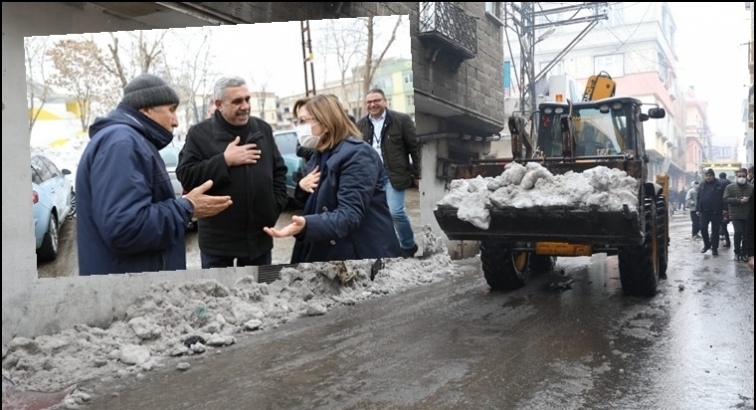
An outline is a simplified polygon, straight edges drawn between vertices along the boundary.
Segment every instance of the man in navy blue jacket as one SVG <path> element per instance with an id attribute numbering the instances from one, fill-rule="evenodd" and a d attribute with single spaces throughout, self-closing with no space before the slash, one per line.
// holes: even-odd
<path id="1" fill-rule="evenodd" d="M 177 93 L 162 80 L 152 75 L 144 74 L 133 79 L 124 89 L 124 96 L 118 107 L 103 118 L 97 118 L 89 128 L 90 141 L 81 157 L 76 178 L 77 200 L 77 231 L 79 270 L 81 276 L 165 270 L 186 270 L 185 227 L 193 217 L 200 219 L 215 215 L 232 205 L 229 196 L 209 196 L 204 194 L 213 184 L 209 181 L 180 198 L 176 198 L 165 164 L 158 151 L 173 141 L 172 130 L 178 126 L 176 111 L 179 101 Z"/>
<path id="2" fill-rule="evenodd" d="M 713 255 L 718 255 L 718 251 L 720 228 L 725 210 L 724 195 L 725 186 L 720 180 L 716 179 L 713 169 L 708 169 L 705 173 L 705 180 L 700 186 L 698 193 L 698 198 L 696 211 L 700 219 L 701 232 L 704 244 L 701 253 L 706 253 L 710 248 Z M 711 226 L 711 236 L 709 233 L 709 226 Z"/>

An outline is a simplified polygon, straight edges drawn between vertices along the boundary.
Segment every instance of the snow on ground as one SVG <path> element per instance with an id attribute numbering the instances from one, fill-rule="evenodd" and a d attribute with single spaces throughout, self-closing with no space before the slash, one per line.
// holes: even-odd
<path id="1" fill-rule="evenodd" d="M 491 208 L 504 208 L 561 207 L 566 208 L 605 211 L 621 211 L 626 204 L 631 211 L 637 210 L 638 181 L 623 171 L 602 166 L 594 167 L 579 173 L 571 171 L 561 175 L 554 175 L 540 164 L 535 162 L 530 162 L 524 166 L 518 163 L 509 163 L 500 176 L 494 177 L 453 180 L 450 185 L 451 191 L 442 200 L 437 203 L 437 207 L 449 207 L 458 209 L 458 219 L 469 222 L 480 229 L 489 229 Z"/>
<path id="2" fill-rule="evenodd" d="M 283 268 L 280 279 L 270 284 L 256 282 L 252 276 L 240 279 L 229 288 L 213 280 L 198 281 L 180 285 L 169 282 L 158 284 L 129 308 L 125 318 L 114 322 L 106 329 L 81 325 L 54 335 L 42 336 L 33 339 L 17 337 L 2 347 L 3 384 L 14 383 L 16 390 L 59 391 L 79 381 L 97 379 L 137 377 L 144 372 L 163 366 L 162 361 L 171 356 L 196 355 L 232 344 L 249 332 L 268 331 L 298 317 L 322 315 L 337 307 L 352 305 L 362 300 L 381 297 L 447 278 L 456 274 L 444 243 L 432 234 L 428 225 L 423 230 L 426 258 L 384 260 L 384 267 L 371 282 L 370 277 L 373 260 L 310 264 L 302 264 L 297 268 Z M 345 270 L 356 275 L 352 281 L 344 285 L 339 280 Z M 86 400 L 87 392 L 68 396 L 69 402 Z"/>

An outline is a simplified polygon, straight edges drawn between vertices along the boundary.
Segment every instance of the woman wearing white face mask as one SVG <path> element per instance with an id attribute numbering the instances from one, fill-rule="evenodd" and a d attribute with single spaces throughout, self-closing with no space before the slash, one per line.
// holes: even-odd
<path id="1" fill-rule="evenodd" d="M 277 238 L 295 236 L 297 240 L 292 257 L 291 263 L 365 259 L 390 258 L 402 256 L 401 250 L 387 203 L 384 187 L 387 176 L 380 158 L 373 148 L 359 138 L 360 132 L 346 114 L 336 98 L 332 96 L 320 95 L 312 98 L 297 110 L 298 122 L 298 136 L 301 147 L 316 150 L 306 167 L 308 175 L 300 180 L 296 196 L 305 203 L 304 216 L 293 216 L 291 224 L 280 230 L 265 227 L 265 233 Z"/>
<path id="2" fill-rule="evenodd" d="M 753 194 L 754 186 L 747 182 L 747 169 L 739 169 L 736 175 L 736 183 L 729 184 L 725 189 L 723 197 L 724 201 L 729 207 L 729 215 L 734 228 L 734 233 L 733 237 L 734 243 L 735 260 L 740 261 L 747 261 L 747 257 L 744 244 L 743 245 L 748 215 L 749 197 Z"/>

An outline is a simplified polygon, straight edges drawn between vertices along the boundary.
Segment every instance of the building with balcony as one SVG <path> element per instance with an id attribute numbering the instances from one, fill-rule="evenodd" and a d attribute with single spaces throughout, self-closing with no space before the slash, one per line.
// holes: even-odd
<path id="1" fill-rule="evenodd" d="M 754 75 L 754 6 L 754 2 L 745 2 L 746 10 L 750 16 L 750 27 L 751 31 L 748 46 L 748 59 L 749 81 L 750 85 L 748 94 L 744 106 L 744 121 L 745 125 L 744 140 L 744 153 L 745 159 L 744 164 L 746 167 L 754 165 Z"/>
<path id="2" fill-rule="evenodd" d="M 582 90 L 588 78 L 603 71 L 607 72 L 617 83 L 616 95 L 634 96 L 645 103 L 657 104 L 668 112 L 664 119 L 644 122 L 645 145 L 649 158 L 648 170 L 650 176 L 665 172 L 671 176 L 673 188 L 683 184 L 695 176 L 686 173 L 687 143 L 685 90 L 679 85 L 676 70 L 678 59 L 675 47 L 676 25 L 668 4 L 664 2 L 647 3 L 608 3 L 604 11 L 606 18 L 595 27 L 570 51 L 556 61 L 547 74 L 567 74 L 576 80 L 578 90 Z M 550 35 L 544 35 L 544 30 L 536 31 L 536 38 L 541 38 L 536 45 L 535 67 L 537 75 L 559 56 L 566 44 L 570 43 L 585 26 L 583 23 L 556 27 Z M 574 10 L 560 15 L 536 15 L 535 24 L 546 24 L 550 21 L 565 20 L 573 16 Z M 577 11 L 576 17 L 594 15 L 594 10 Z M 519 55 L 514 55 L 509 66 L 519 67 Z M 560 7 L 556 5 L 547 6 L 543 3 L 543 9 Z M 512 44 L 513 50 L 518 48 L 518 44 Z"/>
<path id="3" fill-rule="evenodd" d="M 419 17 L 411 27 L 417 132 L 421 143 L 422 178 L 420 188 L 421 223 L 430 225 L 438 235 L 442 235 L 432 211 L 439 200 L 443 198 L 452 177 L 449 171 L 453 163 L 465 163 L 489 153 L 492 140 L 498 139 L 498 133 L 504 126 L 504 95 L 501 83 L 503 76 L 503 2 L 419 2 Z M 478 253 L 478 242 L 453 242 L 449 247 L 452 257 L 468 257 Z"/>
<path id="4" fill-rule="evenodd" d="M 694 89 L 690 88 L 686 96 L 686 101 L 687 111 L 686 116 L 687 120 L 686 125 L 686 153 L 685 170 L 687 174 L 695 176 L 696 180 L 702 180 L 704 176 L 700 174 L 702 162 L 709 159 L 709 154 L 712 147 L 712 138 L 708 123 L 707 114 L 708 107 L 706 102 L 695 99 Z"/>

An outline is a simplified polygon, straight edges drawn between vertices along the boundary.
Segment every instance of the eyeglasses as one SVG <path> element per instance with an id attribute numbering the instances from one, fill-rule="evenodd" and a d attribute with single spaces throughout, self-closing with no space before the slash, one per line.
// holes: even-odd
<path id="1" fill-rule="evenodd" d="M 368 100 L 366 101 L 367 105 L 377 104 L 382 102 L 385 100 L 381 98 L 381 99 Z"/>

